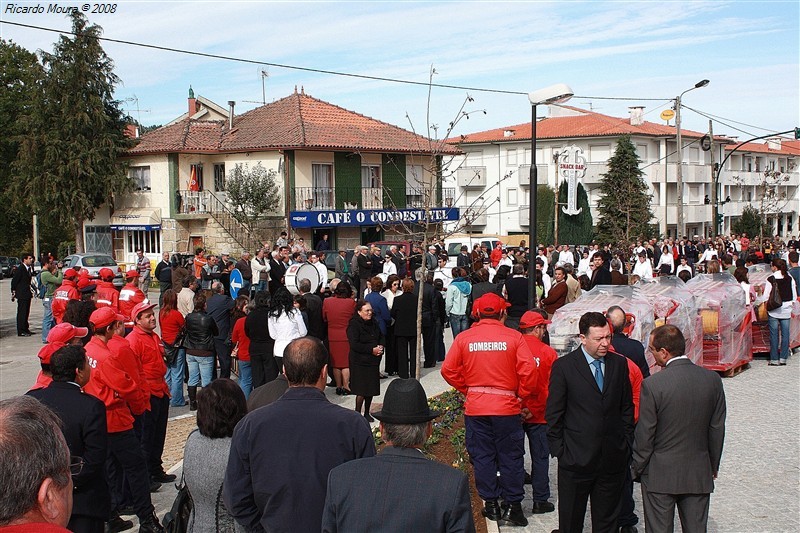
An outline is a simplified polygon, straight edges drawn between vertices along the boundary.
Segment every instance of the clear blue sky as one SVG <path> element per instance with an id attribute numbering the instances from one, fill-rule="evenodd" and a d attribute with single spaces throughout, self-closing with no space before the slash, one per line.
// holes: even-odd
<path id="1" fill-rule="evenodd" d="M 668 100 L 707 77 L 712 83 L 683 97 L 686 105 L 723 119 L 713 127 L 716 134 L 738 135 L 739 139 L 800 126 L 800 1 L 781 1 L 497 2 L 268 2 L 138 1 L 119 1 L 114 14 L 88 14 L 89 20 L 103 27 L 105 37 L 266 62 L 426 82 L 431 65 L 436 69 L 435 83 L 526 92 L 564 81 L 579 95 L 569 104 L 616 116 L 627 116 L 629 105 L 645 105 L 646 119 L 659 122 L 658 113 L 672 104 Z M 304 86 L 307 94 L 378 119 L 426 134 L 427 110 L 442 137 L 468 94 L 474 98 L 465 110 L 486 110 L 458 123 L 453 136 L 530 121 L 530 107 L 525 96 L 434 88 L 428 105 L 428 88 L 291 70 L 270 66 L 266 83 L 267 102 L 289 95 L 296 86 Z M 103 44 L 123 82 L 116 92 L 119 99 L 139 99 L 125 102 L 125 109 L 144 124 L 163 124 L 185 111 L 188 87 L 225 107 L 228 100 L 237 100 L 237 113 L 254 108 L 262 97 L 261 65 L 212 59 L 107 42 Z M 0 23 L 0 35 L 32 50 L 51 50 L 57 34 Z M 68 30 L 68 18 L 55 14 L 11 14 L 6 1 L 0 2 L 0 20 Z M 709 119 L 685 109 L 684 128 L 706 130 Z M 627 100 L 602 100 L 589 97 L 623 97 Z M 81 2 L 65 2 L 58 5 L 82 6 Z M 14 2 L 18 7 L 38 2 Z"/>

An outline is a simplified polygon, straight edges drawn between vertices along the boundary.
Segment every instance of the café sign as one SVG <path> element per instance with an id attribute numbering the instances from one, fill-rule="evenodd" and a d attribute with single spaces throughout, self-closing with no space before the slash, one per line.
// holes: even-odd
<path id="1" fill-rule="evenodd" d="M 433 208 L 428 210 L 422 209 L 362 210 L 358 210 L 296 211 L 290 211 L 290 225 L 294 228 L 354 226 L 372 226 L 383 225 L 433 223 L 459 220 L 459 208 Z"/>

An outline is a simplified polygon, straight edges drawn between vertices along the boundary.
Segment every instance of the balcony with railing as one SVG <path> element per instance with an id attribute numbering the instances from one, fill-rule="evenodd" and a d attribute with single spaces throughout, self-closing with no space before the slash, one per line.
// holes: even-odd
<path id="1" fill-rule="evenodd" d="M 431 194 L 436 194 L 436 190 L 406 188 L 404 196 L 399 200 L 392 201 L 392 197 L 397 198 L 396 194 L 389 190 L 382 188 L 349 188 L 297 187 L 292 190 L 291 201 L 291 211 L 319 211 L 343 209 L 361 209 L 365 210 L 407 208 L 442 207 L 450 207 L 454 206 L 455 188 L 442 188 L 441 202 L 429 199 Z"/>

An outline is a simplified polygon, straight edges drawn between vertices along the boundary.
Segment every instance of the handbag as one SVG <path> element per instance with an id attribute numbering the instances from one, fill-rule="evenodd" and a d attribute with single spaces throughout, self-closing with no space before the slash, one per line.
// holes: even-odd
<path id="1" fill-rule="evenodd" d="M 781 307 L 783 303 L 780 294 L 777 282 L 774 278 L 770 281 L 772 285 L 770 295 L 766 302 L 767 311 L 772 311 Z"/>
<path id="2" fill-rule="evenodd" d="M 171 509 L 167 512 L 162 521 L 163 528 L 166 533 L 186 533 L 188 526 L 190 516 L 193 509 L 193 501 L 190 493 L 185 483 L 184 477 L 182 474 L 180 484 L 176 485 L 178 492 L 172 505 Z"/>
<path id="3" fill-rule="evenodd" d="M 173 347 L 178 348 L 183 348 L 186 337 L 187 332 L 185 327 L 182 327 L 172 344 Z"/>

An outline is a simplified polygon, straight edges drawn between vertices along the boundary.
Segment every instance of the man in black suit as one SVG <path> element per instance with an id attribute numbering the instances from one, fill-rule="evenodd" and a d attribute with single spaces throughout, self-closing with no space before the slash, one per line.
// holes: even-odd
<path id="1" fill-rule="evenodd" d="M 298 289 L 300 293 L 304 298 L 306 303 L 306 313 L 308 317 L 307 334 L 323 341 L 325 340 L 327 328 L 322 313 L 322 300 L 318 294 L 311 293 L 311 284 L 310 280 L 303 278 L 298 283 Z"/>
<path id="2" fill-rule="evenodd" d="M 604 314 L 595 312 L 584 313 L 579 322 L 581 347 L 554 362 L 551 373 L 545 417 L 548 425 L 547 435 L 551 454 L 558 459 L 558 497 L 559 529 L 560 533 L 577 533 L 582 531 L 587 502 L 591 496 L 592 531 L 606 533 L 615 531 L 620 507 L 620 497 L 628 464 L 633 433 L 634 410 L 626 358 L 609 352 L 611 336 Z"/>
<path id="3" fill-rule="evenodd" d="M 606 267 L 603 253 L 597 252 L 592 256 L 592 260 L 594 268 L 592 272 L 590 289 L 598 285 L 612 285 L 612 280 L 610 270 Z"/>
<path id="4" fill-rule="evenodd" d="M 88 383 L 91 371 L 84 348 L 78 345 L 68 345 L 54 352 L 50 364 L 53 381 L 47 388 L 34 390 L 27 393 L 50 408 L 62 420 L 62 430 L 71 455 L 83 458 L 83 466 L 79 474 L 73 476 L 73 506 L 68 528 L 75 532 L 102 532 L 110 510 L 110 494 L 106 481 L 104 468 L 107 452 L 106 408 L 103 402 L 93 396 L 82 392 L 82 387 Z M 134 526 L 129 520 L 120 522 L 113 530 L 120 531 Z"/>
<path id="5" fill-rule="evenodd" d="M 625 335 L 624 330 L 626 323 L 626 313 L 621 307 L 614 305 L 607 310 L 606 315 L 613 329 L 613 335 L 611 342 L 614 351 L 626 357 L 635 363 L 639 368 L 644 379 L 650 376 L 649 365 L 646 359 L 642 343 Z"/>
<path id="6" fill-rule="evenodd" d="M 30 254 L 24 254 L 21 258 L 22 264 L 17 267 L 12 278 L 11 285 L 11 289 L 12 303 L 16 298 L 18 306 L 17 309 L 16 322 L 17 332 L 18 336 L 31 336 L 28 319 L 29 319 L 30 307 L 33 296 L 33 290 L 31 285 L 33 273 L 32 270 L 33 256 Z"/>
<path id="7" fill-rule="evenodd" d="M 710 497 L 720 464 L 725 432 L 726 402 L 722 382 L 718 374 L 693 364 L 685 355 L 685 340 L 680 330 L 671 324 L 656 328 L 651 334 L 648 347 L 662 370 L 643 382 L 641 394 L 640 415 L 633 452 L 632 473 L 634 480 L 641 480 L 646 529 L 650 531 L 673 531 L 675 506 L 677 506 L 683 531 L 706 531 Z"/>
<path id="8" fill-rule="evenodd" d="M 281 246 L 279 249 L 277 258 L 271 258 L 269 262 L 270 266 L 269 275 L 270 279 L 268 284 L 270 295 L 274 294 L 279 287 L 284 286 L 284 277 L 289 264 L 290 247 L 286 246 Z"/>
<path id="9" fill-rule="evenodd" d="M 347 462 L 332 469 L 328 477 L 327 491 L 321 530 L 326 533 L 356 531 L 448 531 L 475 532 L 471 506 L 468 479 L 465 474 L 449 466 L 427 459 L 420 450 L 432 433 L 432 420 L 442 413 L 430 411 L 424 389 L 416 379 L 395 379 L 387 388 L 382 410 L 371 414 L 380 421 L 380 431 L 387 445 L 379 455 Z M 374 507 L 375 502 L 380 502 L 377 512 L 366 512 Z"/>
<path id="10" fill-rule="evenodd" d="M 233 299 L 226 293 L 222 282 L 216 281 L 211 286 L 211 297 L 207 300 L 206 309 L 206 313 L 213 318 L 217 326 L 218 333 L 214 338 L 214 343 L 216 356 L 219 363 L 219 377 L 230 378 L 231 368 L 230 346 L 228 344 L 231 330 L 230 313 L 235 303 Z"/>

